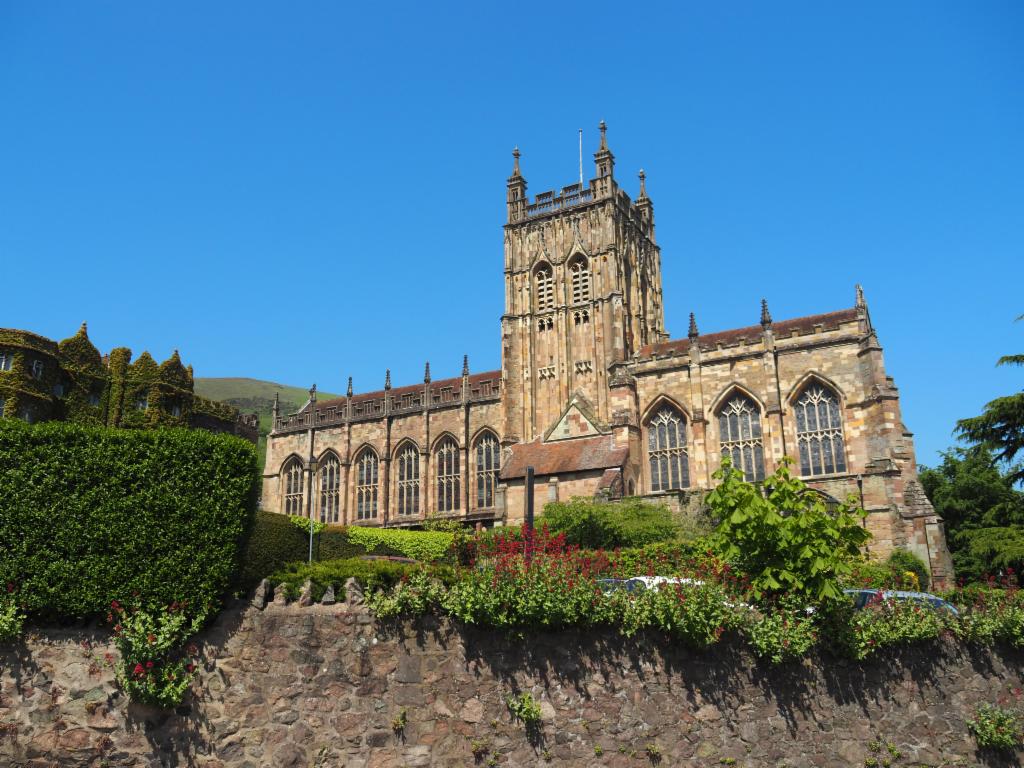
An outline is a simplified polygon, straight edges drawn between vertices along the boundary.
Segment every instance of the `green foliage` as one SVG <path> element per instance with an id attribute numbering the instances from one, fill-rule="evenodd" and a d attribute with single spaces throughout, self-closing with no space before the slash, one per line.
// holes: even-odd
<path id="1" fill-rule="evenodd" d="M 25 617 L 11 595 L 0 596 L 0 644 L 17 639 L 21 634 Z"/>
<path id="2" fill-rule="evenodd" d="M 344 585 L 348 578 L 354 578 L 367 590 L 380 591 L 394 587 L 401 579 L 414 573 L 421 566 L 382 560 L 365 560 L 357 558 L 310 563 L 298 562 L 292 563 L 274 572 L 269 578 L 273 586 L 285 583 L 290 597 L 297 597 L 306 579 L 312 582 L 314 599 L 319 600 L 328 586 L 333 586 L 338 600 L 344 597 Z M 437 574 L 444 577 L 445 571 L 438 569 Z"/>
<path id="3" fill-rule="evenodd" d="M 711 556 L 711 541 L 707 539 L 697 539 L 692 541 L 659 542 L 641 547 L 620 549 L 608 554 L 615 575 L 624 578 L 643 575 L 677 576 L 692 569 Z"/>
<path id="4" fill-rule="evenodd" d="M 623 592 L 613 594 L 611 602 L 617 606 L 623 634 L 630 636 L 642 629 L 657 629 L 680 641 L 691 649 L 705 649 L 719 640 L 724 633 L 739 627 L 739 617 L 736 608 L 721 585 L 713 581 L 696 581 L 691 584 L 663 584 L 654 589 L 645 589 L 628 596 Z"/>
<path id="5" fill-rule="evenodd" d="M 347 534 L 351 542 L 369 552 L 382 545 L 388 547 L 407 557 L 424 562 L 437 562 L 446 558 L 452 551 L 454 535 L 450 533 L 433 531 L 417 531 L 394 528 L 376 528 L 354 526 L 347 528 Z"/>
<path id="6" fill-rule="evenodd" d="M 680 530 L 667 507 L 632 498 L 614 502 L 608 502 L 587 498 L 574 498 L 567 502 L 553 502 L 545 506 L 542 519 L 537 523 L 546 525 L 552 533 L 564 533 L 567 543 L 591 549 L 625 547 L 640 547 L 650 543 L 667 541 L 676 537 Z"/>
<path id="7" fill-rule="evenodd" d="M 327 525 L 315 539 L 314 544 L 314 559 L 323 561 L 356 557 L 367 554 L 389 556 L 402 556 L 400 552 L 382 543 L 378 544 L 368 551 L 365 547 L 352 541 L 348 534 L 349 528 L 344 526 L 336 525 Z"/>
<path id="8" fill-rule="evenodd" d="M 727 458 L 714 476 L 722 482 L 708 495 L 706 502 L 720 522 L 715 532 L 715 540 L 724 559 L 735 563 L 750 576 L 753 595 L 757 598 L 784 591 L 817 602 L 839 599 L 840 581 L 851 574 L 853 561 L 860 556 L 860 548 L 870 536 L 860 523 L 864 513 L 848 502 L 830 514 L 818 494 L 808 493 L 805 484 L 790 473 L 788 460 L 759 488 L 743 480 L 743 474 L 733 469 Z"/>
<path id="9" fill-rule="evenodd" d="M 291 562 L 306 559 L 308 555 L 308 537 L 287 516 L 260 510 L 254 515 L 252 524 L 247 532 L 243 549 L 241 571 L 237 580 L 237 585 L 240 589 L 249 590 L 263 578 Z"/>
<path id="10" fill-rule="evenodd" d="M 531 693 L 524 691 L 517 696 L 510 696 L 506 701 L 507 706 L 512 717 L 528 726 L 534 725 L 540 722 L 542 715 L 540 704 L 533 697 Z"/>
<path id="11" fill-rule="evenodd" d="M 366 596 L 367 603 L 380 619 L 387 620 L 405 616 L 417 616 L 436 611 L 441 602 L 445 586 L 422 569 L 417 569 L 406 575 L 403 575 L 393 589 L 386 588 L 371 590 Z"/>
<path id="12" fill-rule="evenodd" d="M 891 553 L 886 563 L 894 573 L 904 575 L 908 573 L 913 574 L 916 580 L 915 591 L 927 590 L 930 585 L 930 573 L 926 564 L 917 556 L 911 552 L 897 549 Z M 904 576 L 905 589 L 912 586 Z"/>
<path id="13" fill-rule="evenodd" d="M 62 423 L 28 424 L 6 420 L 0 426 L 0 584 L 15 584 L 20 602 L 29 613 L 49 617 L 86 617 L 104 613 L 111 600 L 137 593 L 142 601 L 162 604 L 182 599 L 197 607 L 218 599 L 228 586 L 238 566 L 239 543 L 254 507 L 256 458 L 253 446 L 237 438 L 193 430 L 166 430 L 134 432 Z"/>
<path id="14" fill-rule="evenodd" d="M 311 519 L 306 517 L 295 515 L 289 515 L 288 520 L 294 525 L 306 533 L 308 538 L 311 526 Z M 313 535 L 321 533 L 326 527 L 324 523 L 313 519 L 312 523 Z"/>
<path id="15" fill-rule="evenodd" d="M 1013 477 L 1002 470 L 989 449 L 982 446 L 943 452 L 941 464 L 934 468 L 923 468 L 920 474 L 920 480 L 937 513 L 943 518 L 955 568 L 960 578 L 969 582 L 982 581 L 987 576 L 1012 568 L 1018 571 L 1024 569 L 1024 493 L 1015 488 Z"/>
<path id="16" fill-rule="evenodd" d="M 111 605 L 115 644 L 121 655 L 116 667 L 117 682 L 131 699 L 165 708 L 172 708 L 180 704 L 190 687 L 195 672 L 195 653 L 188 653 L 183 648 L 187 639 L 200 629 L 206 616 L 201 610 L 191 618 L 176 605 L 166 610 L 146 610 L 137 604 L 126 610 L 115 599 Z"/>
<path id="17" fill-rule="evenodd" d="M 763 615 L 748 622 L 744 627 L 744 633 L 756 655 L 775 664 L 797 660 L 805 656 L 815 644 L 817 640 L 816 620 L 797 600 L 787 598 L 780 601 Z"/>
<path id="18" fill-rule="evenodd" d="M 827 634 L 833 649 L 854 659 L 861 660 L 890 648 L 935 639 L 955 626 L 955 619 L 948 613 L 913 601 L 885 600 L 880 599 L 859 610 L 854 610 L 851 604 L 832 604 L 826 618 Z"/>
<path id="19" fill-rule="evenodd" d="M 1024 724 L 1019 713 L 1015 710 L 989 704 L 982 704 L 976 709 L 974 718 L 968 721 L 969 730 L 974 734 L 979 746 L 985 748 L 1010 751 L 1024 745 Z"/>
<path id="20" fill-rule="evenodd" d="M 955 627 L 956 634 L 965 641 L 976 645 L 985 646 L 1001 643 L 1024 649 L 1024 593 L 1016 589 L 1007 590 L 973 587 L 955 593 L 949 596 L 960 608 L 960 618 Z"/>

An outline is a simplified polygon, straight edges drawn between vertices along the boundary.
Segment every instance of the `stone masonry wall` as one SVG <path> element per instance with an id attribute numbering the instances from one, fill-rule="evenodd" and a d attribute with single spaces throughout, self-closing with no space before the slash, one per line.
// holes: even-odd
<path id="1" fill-rule="evenodd" d="M 610 632 L 564 632 L 518 638 L 481 630 L 459 630 L 433 620 L 386 630 L 357 606 L 270 606 L 263 611 L 241 605 L 224 612 L 202 640 L 207 660 L 194 698 L 173 714 L 126 702 L 118 692 L 104 654 L 114 652 L 107 633 L 94 630 L 47 630 L 16 646 L 0 648 L 0 766 L 26 766 L 345 766 L 349 768 L 437 766 L 709 766 L 788 767 L 890 765 L 895 766 L 1019 765 L 1019 759 L 978 753 L 965 724 L 979 702 L 992 702 L 1024 684 L 1024 654 L 1003 651 L 973 655 L 949 643 L 914 649 L 863 665 L 823 657 L 796 667 L 769 668 L 730 643 L 704 654 L 693 654 L 654 636 L 627 641 Z M 504 700 L 518 691 L 529 691 L 542 703 L 543 725 L 532 735 L 511 720 Z M 901 755 L 894 759 L 884 746 L 888 742 Z"/>

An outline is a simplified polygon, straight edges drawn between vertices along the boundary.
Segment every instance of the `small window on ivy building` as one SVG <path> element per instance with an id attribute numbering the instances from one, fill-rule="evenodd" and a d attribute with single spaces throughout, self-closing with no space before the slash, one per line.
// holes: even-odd
<path id="1" fill-rule="evenodd" d="M 91 392 L 88 397 L 88 402 L 90 406 L 99 406 L 101 398 L 99 394 L 95 392 Z"/>
<path id="2" fill-rule="evenodd" d="M 171 412 L 172 416 L 176 418 L 180 418 L 182 411 L 180 403 L 174 402 L 171 407 Z"/>
<path id="3" fill-rule="evenodd" d="M 0 371 L 7 372 L 5 371 L 10 371 L 12 362 L 12 357 L 11 353 L 4 351 L 0 351 Z"/>
<path id="4" fill-rule="evenodd" d="M 65 390 L 63 382 L 58 381 L 54 384 L 53 389 L 53 395 L 58 398 L 64 397 Z"/>
<path id="5" fill-rule="evenodd" d="M 136 409 L 142 411 L 148 410 L 148 398 L 146 395 L 142 395 L 137 398 L 136 403 Z"/>
<path id="6" fill-rule="evenodd" d="M 43 377 L 44 370 L 44 366 L 43 362 L 39 360 L 33 361 L 31 369 L 32 377 L 40 381 Z"/>

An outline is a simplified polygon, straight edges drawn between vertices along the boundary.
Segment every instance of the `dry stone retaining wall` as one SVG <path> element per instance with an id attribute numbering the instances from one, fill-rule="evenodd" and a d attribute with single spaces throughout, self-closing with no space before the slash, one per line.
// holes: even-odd
<path id="1" fill-rule="evenodd" d="M 224 612 L 202 640 L 207 659 L 195 697 L 173 714 L 130 703 L 118 693 L 106 655 L 115 653 L 108 634 L 97 630 L 46 630 L 16 646 L 0 648 L 0 766 L 282 766 L 344 766 L 348 768 L 440 766 L 730 766 L 884 766 L 1019 765 L 1019 758 L 979 754 L 965 724 L 978 703 L 994 701 L 1024 684 L 1024 654 L 1006 651 L 972 654 L 949 642 L 915 649 L 867 664 L 844 663 L 826 656 L 788 669 L 759 664 L 736 645 L 724 644 L 709 653 L 691 654 L 654 635 L 626 641 L 612 632 L 565 632 L 515 637 L 482 630 L 460 630 L 432 619 L 396 628 L 382 628 L 360 606 L 347 603 L 301 607 L 270 602 L 264 610 L 240 604 Z M 510 718 L 505 699 L 526 690 L 541 702 L 542 726 L 532 734 Z"/>

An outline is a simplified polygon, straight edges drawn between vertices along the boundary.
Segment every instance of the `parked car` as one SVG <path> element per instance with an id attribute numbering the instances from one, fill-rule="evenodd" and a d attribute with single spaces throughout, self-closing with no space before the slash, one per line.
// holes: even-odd
<path id="1" fill-rule="evenodd" d="M 914 602 L 933 609 L 946 611 L 955 616 L 959 614 L 957 608 L 949 602 L 929 593 L 895 590 L 863 589 L 846 589 L 843 593 L 853 598 L 856 609 L 862 609 L 874 600 L 890 600 Z"/>

